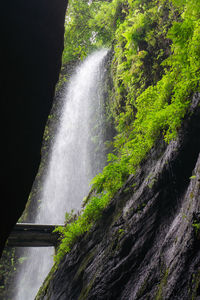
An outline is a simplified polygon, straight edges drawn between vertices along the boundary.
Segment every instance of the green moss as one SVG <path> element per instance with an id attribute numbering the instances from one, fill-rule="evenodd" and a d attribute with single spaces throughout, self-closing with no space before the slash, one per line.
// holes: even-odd
<path id="1" fill-rule="evenodd" d="M 148 182 L 148 186 L 151 190 L 152 188 L 156 182 L 157 181 L 154 177 L 150 182 L 149 184 Z"/>
<path id="2" fill-rule="evenodd" d="M 88 284 L 84 286 L 82 290 L 78 299 L 79 300 L 87 300 L 88 298 L 88 294 L 92 287 L 95 281 L 96 277 L 97 276 L 93 276 L 93 277 Z"/>
<path id="3" fill-rule="evenodd" d="M 113 234 L 112 239 L 110 242 L 110 244 L 108 248 L 108 250 L 106 254 L 107 257 L 107 255 L 110 256 L 115 256 L 118 251 L 119 251 L 121 247 L 121 243 L 120 242 L 123 238 L 125 236 L 127 229 L 128 231 L 128 226 L 127 228 L 120 228 Z"/>
<path id="4" fill-rule="evenodd" d="M 95 253 L 95 249 L 93 250 L 87 254 L 87 255 L 82 262 L 77 272 L 74 277 L 74 280 L 77 281 L 79 280 L 79 278 L 82 274 L 91 260 L 93 259 Z"/>
<path id="5" fill-rule="evenodd" d="M 191 292 L 192 290 L 191 300 L 195 300 L 197 295 L 197 291 L 200 285 L 200 271 L 198 271 L 195 275 L 194 273 L 192 279 L 192 283 Z"/>
<path id="6" fill-rule="evenodd" d="M 119 239 L 121 239 L 125 233 L 125 230 L 120 228 L 118 231 L 119 237 Z"/>
<path id="7" fill-rule="evenodd" d="M 198 235 L 200 228 L 200 223 L 199 223 L 196 221 L 195 220 L 193 224 L 192 222 L 192 226 L 195 228 L 195 232 L 197 236 L 198 236 Z"/>
<path id="8" fill-rule="evenodd" d="M 146 278 L 145 279 L 141 285 L 141 286 L 137 293 L 136 297 L 139 299 L 140 299 L 140 297 L 144 296 L 144 293 L 148 285 L 149 279 L 148 277 Z"/>
<path id="9" fill-rule="evenodd" d="M 0 260 L 0 299 L 3 300 L 10 300 L 14 298 L 14 295 L 15 291 L 13 283 L 17 274 L 19 265 L 21 265 L 26 258 L 24 257 L 19 258 L 19 256 L 16 250 L 16 248 L 13 248 L 5 246 L 5 247 Z"/>
<path id="10" fill-rule="evenodd" d="M 35 300 L 38 300 L 45 296 L 48 289 L 50 283 L 52 279 L 53 275 L 56 270 L 56 265 L 54 264 L 45 280 L 43 284 L 40 288 L 36 296 Z M 48 300 L 48 298 L 44 298 L 46 299 Z"/>
<path id="11" fill-rule="evenodd" d="M 192 191 L 190 194 L 190 198 L 193 199 L 194 197 L 194 193 Z"/>
<path id="12" fill-rule="evenodd" d="M 158 287 L 158 288 L 157 292 L 155 296 L 155 300 L 160 300 L 164 299 L 163 296 L 163 288 L 167 285 L 167 281 L 169 272 L 169 269 L 167 269 L 164 274 Z"/>

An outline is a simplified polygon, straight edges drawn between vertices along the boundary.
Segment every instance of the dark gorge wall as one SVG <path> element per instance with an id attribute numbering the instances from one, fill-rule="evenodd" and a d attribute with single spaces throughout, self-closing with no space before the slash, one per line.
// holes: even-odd
<path id="1" fill-rule="evenodd" d="M 55 85 L 57 81 L 61 65 L 61 57 L 63 49 L 64 25 L 65 12 L 68 0 L 20 0 L 18 1 L 2 1 L 0 13 L 0 33 L 1 77 L 0 84 L 1 90 L 0 94 L 1 100 L 1 171 L 0 175 L 1 191 L 0 224 L 1 231 L 0 252 L 11 229 L 22 213 L 29 195 L 33 181 L 37 172 L 40 160 L 40 152 L 43 133 L 45 125 L 51 106 L 54 94 Z"/>
<path id="2" fill-rule="evenodd" d="M 89 233 L 84 235 L 74 246 L 61 263 L 49 282 L 46 282 L 36 299 L 63 300 L 68 299 L 75 300 L 82 299 L 93 300 L 100 299 L 105 300 L 128 299 L 141 300 L 178 299 L 182 300 L 199 299 L 200 295 L 200 238 L 199 234 L 200 222 L 199 214 L 200 208 L 199 204 L 200 186 L 200 140 L 199 136 L 200 128 L 199 120 L 200 116 L 200 94 L 196 93 L 193 98 L 189 111 L 185 117 L 177 139 L 168 145 L 159 140 L 139 169 L 136 175 L 130 178 L 109 205 L 98 223 Z"/>

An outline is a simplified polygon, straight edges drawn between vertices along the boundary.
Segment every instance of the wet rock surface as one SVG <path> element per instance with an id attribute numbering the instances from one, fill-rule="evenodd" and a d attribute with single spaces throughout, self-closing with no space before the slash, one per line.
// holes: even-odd
<path id="1" fill-rule="evenodd" d="M 178 299 L 182 300 L 199 299 L 200 295 L 200 206 L 200 121 L 200 94 L 195 94 L 176 141 L 172 141 L 168 146 L 159 141 L 143 163 L 135 176 L 131 176 L 125 185 L 118 193 L 104 213 L 98 224 L 75 244 L 71 252 L 67 254 L 52 278 L 49 284 L 40 294 L 39 299 L 61 300 L 68 299 L 74 300 L 87 299 L 94 300 L 129 299 L 133 300 L 140 299 Z"/>

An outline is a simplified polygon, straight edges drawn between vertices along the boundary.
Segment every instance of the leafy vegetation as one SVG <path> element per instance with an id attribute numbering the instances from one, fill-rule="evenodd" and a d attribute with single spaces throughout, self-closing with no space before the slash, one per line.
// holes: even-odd
<path id="1" fill-rule="evenodd" d="M 17 253 L 16 248 L 13 248 L 5 247 L 4 252 L 3 250 L 2 256 L 0 262 L 0 299 L 3 300 L 10 300 L 14 298 L 14 293 L 13 282 L 14 282 L 17 271 L 18 266 L 23 263 L 24 258 L 19 259 L 19 257 Z"/>
<path id="2" fill-rule="evenodd" d="M 65 228 L 58 228 L 63 237 L 55 259 L 58 264 L 63 255 L 70 250 L 73 244 L 84 232 L 88 231 L 101 216 L 102 211 L 108 204 L 110 200 L 123 185 L 130 174 L 134 174 L 138 167 L 158 138 L 163 138 L 167 143 L 176 138 L 178 130 L 190 104 L 192 93 L 199 91 L 200 69 L 200 3 L 196 0 L 160 0 L 156 1 L 138 0 L 88 1 L 71 0 L 66 23 L 66 46 L 63 59 L 64 62 L 83 57 L 92 50 L 100 46 L 110 46 L 114 51 L 112 66 L 113 88 L 110 97 L 110 110 L 115 122 L 117 132 L 114 142 L 114 152 L 108 155 L 108 163 L 104 170 L 93 179 L 92 184 L 93 193 L 81 215 L 73 222 L 67 224 Z"/>
<path id="3" fill-rule="evenodd" d="M 198 234 L 198 233 L 200 229 L 200 223 L 199 223 L 195 221 L 192 225 L 195 229 L 196 234 Z"/>
<path id="4" fill-rule="evenodd" d="M 63 64 L 79 59 L 83 59 L 87 55 L 89 51 L 91 51 L 96 48 L 93 42 L 93 38 L 92 29 L 89 23 L 91 19 L 91 14 L 95 12 L 98 8 L 98 3 L 102 1 L 98 0 L 94 1 L 80 0 L 81 1 L 74 0 L 70 0 L 68 4 L 68 8 L 66 17 L 65 28 L 65 40 L 63 56 Z"/>

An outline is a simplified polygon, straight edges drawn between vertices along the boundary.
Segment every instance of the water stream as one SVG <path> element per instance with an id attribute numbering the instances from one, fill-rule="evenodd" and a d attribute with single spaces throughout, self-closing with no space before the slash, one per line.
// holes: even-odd
<path id="1" fill-rule="evenodd" d="M 103 166 L 105 162 L 100 149 L 98 149 L 99 156 L 94 156 L 94 138 L 100 146 L 103 140 L 102 125 L 103 127 L 103 101 L 102 82 L 105 71 L 103 62 L 108 50 L 102 49 L 92 54 L 79 66 L 67 85 L 59 124 L 54 144 L 52 148 L 41 195 L 41 204 L 36 218 L 35 223 L 52 224 L 64 224 L 65 212 L 73 210 L 80 210 L 83 197 L 86 196 L 89 190 L 89 183 L 92 178 Z M 33 300 L 36 295 L 38 290 L 53 264 L 53 260 L 54 248 L 28 248 L 25 255 L 27 259 L 23 264 L 16 282 L 16 287 L 15 300 Z"/>

